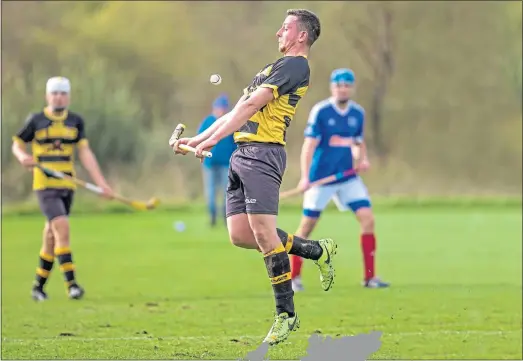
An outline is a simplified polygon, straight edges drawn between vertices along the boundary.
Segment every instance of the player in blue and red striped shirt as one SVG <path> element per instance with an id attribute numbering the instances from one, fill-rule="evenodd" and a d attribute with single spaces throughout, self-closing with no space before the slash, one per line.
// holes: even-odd
<path id="1" fill-rule="evenodd" d="M 362 180 L 356 173 L 322 186 L 310 187 L 311 182 L 354 168 L 352 146 L 358 144 L 360 151 L 357 162 L 360 171 L 368 170 L 369 164 L 364 139 L 365 112 L 362 106 L 351 99 L 354 90 L 355 78 L 353 71 L 349 69 L 336 69 L 331 75 L 331 97 L 318 103 L 312 108 L 307 125 L 301 157 L 301 180 L 298 187 L 305 191 L 303 205 L 303 216 L 296 235 L 307 239 L 315 227 L 322 212 L 332 198 L 340 211 L 352 210 L 359 222 L 361 230 L 361 246 L 363 255 L 364 269 L 363 286 L 370 288 L 382 288 L 390 286 L 375 276 L 375 262 L 376 238 L 374 232 L 374 217 L 367 189 Z M 291 259 L 293 286 L 294 291 L 303 290 L 301 275 L 302 259 L 292 254 Z"/>

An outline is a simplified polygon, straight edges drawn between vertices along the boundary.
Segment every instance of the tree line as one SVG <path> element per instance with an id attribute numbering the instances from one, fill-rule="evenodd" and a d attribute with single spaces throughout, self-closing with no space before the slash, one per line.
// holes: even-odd
<path id="1" fill-rule="evenodd" d="M 286 4 L 275 2 L 54 2 L 25 1 L 2 3 L 2 184 L 5 200 L 18 200 L 26 197 L 30 188 L 30 179 L 10 155 L 11 136 L 22 124 L 28 113 L 38 111 L 44 104 L 45 80 L 57 74 L 71 78 L 73 109 L 84 116 L 90 141 L 104 168 L 119 188 L 153 188 L 175 198 L 197 197 L 200 192 L 199 164 L 192 159 L 173 160 L 166 143 L 175 125 L 181 121 L 188 125 L 187 133 L 195 132 L 199 123 L 209 112 L 211 102 L 218 94 L 228 93 L 233 104 L 258 70 L 278 57 L 276 33 L 285 16 Z M 384 194 L 400 193 L 423 194 L 443 192 L 500 193 L 521 193 L 521 67 L 521 2 L 331 2 L 292 2 L 292 7 L 304 7 L 318 13 L 322 24 L 322 35 L 311 52 L 311 85 L 288 132 L 289 159 L 298 159 L 306 119 L 312 105 L 329 96 L 328 81 L 330 72 L 336 67 L 350 67 L 356 72 L 358 88 L 356 100 L 367 109 L 367 136 L 375 168 L 367 177 L 372 190 Z M 289 166 L 285 182 L 295 182 L 299 174 L 297 167 Z M 209 76 L 214 73 L 222 74 L 223 82 L 219 87 L 209 85 Z M 149 177 L 151 173 L 162 173 L 162 177 Z"/>

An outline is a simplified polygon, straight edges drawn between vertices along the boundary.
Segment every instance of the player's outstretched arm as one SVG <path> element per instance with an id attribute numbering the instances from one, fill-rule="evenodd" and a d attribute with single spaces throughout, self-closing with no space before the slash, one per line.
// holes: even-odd
<path id="1" fill-rule="evenodd" d="M 192 139 L 190 143 L 191 147 L 199 144 L 206 140 L 211 136 L 212 136 L 217 129 L 230 117 L 230 112 L 225 114 L 218 119 L 209 127 L 205 130 L 194 137 Z"/>
<path id="2" fill-rule="evenodd" d="M 85 143 L 79 146 L 78 155 L 81 162 L 84 167 L 88 172 L 91 178 L 97 186 L 101 187 L 104 191 L 104 195 L 109 198 L 113 197 L 112 196 L 113 192 L 102 173 L 95 155 L 88 144 Z"/>
<path id="3" fill-rule="evenodd" d="M 108 198 L 112 198 L 113 194 L 112 190 L 105 179 L 102 173 L 97 160 L 89 145 L 86 135 L 84 120 L 80 117 L 78 124 L 78 136 L 76 140 L 76 144 L 78 149 L 78 154 L 80 161 L 84 167 L 88 172 L 91 178 L 95 183 L 98 186 L 104 190 L 103 196 Z"/>
<path id="4" fill-rule="evenodd" d="M 301 175 L 301 179 L 304 180 L 309 178 L 310 171 L 312 160 L 315 150 L 318 145 L 320 140 L 316 138 L 306 137 L 303 143 L 300 157 Z"/>
<path id="5" fill-rule="evenodd" d="M 260 87 L 248 96 L 241 102 L 239 102 L 231 112 L 229 117 L 218 129 L 212 136 L 212 137 L 216 142 L 235 132 L 239 129 L 253 116 L 262 108 L 274 99 L 273 90 L 269 88 Z"/>
<path id="6" fill-rule="evenodd" d="M 206 140 L 199 144 L 196 148 L 195 156 L 202 159 L 202 152 L 210 149 L 221 140 L 239 129 L 260 109 L 274 99 L 273 90 L 268 88 L 259 88 L 249 95 L 251 96 L 246 96 L 243 101 L 238 102 L 234 109 L 229 113 L 227 119 L 221 123 L 218 129 Z"/>
<path id="7" fill-rule="evenodd" d="M 225 114 L 218 119 L 209 127 L 193 138 L 190 145 L 192 146 L 196 146 L 209 138 L 225 123 L 230 119 L 232 112 L 247 98 L 244 94 L 238 101 L 234 108 L 229 112 Z"/>
<path id="8" fill-rule="evenodd" d="M 179 145 L 186 145 L 191 147 L 196 148 L 201 144 L 206 142 L 223 123 L 226 122 L 230 115 L 230 112 L 225 114 L 208 127 L 209 128 L 204 129 L 195 136 L 191 138 L 181 138 L 177 140 L 172 144 L 170 144 L 171 148 L 175 151 L 175 154 L 180 154 L 185 155 L 189 152 L 179 149 Z"/>

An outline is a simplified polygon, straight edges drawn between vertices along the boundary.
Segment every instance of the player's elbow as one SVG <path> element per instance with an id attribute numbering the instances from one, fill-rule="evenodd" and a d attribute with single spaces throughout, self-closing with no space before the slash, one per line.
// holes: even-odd
<path id="1" fill-rule="evenodd" d="M 22 152 L 23 150 L 19 141 L 15 140 L 14 140 L 12 144 L 11 149 L 12 153 L 16 156 Z"/>
<path id="2" fill-rule="evenodd" d="M 226 121 L 230 122 L 231 120 L 236 123 L 236 126 L 240 124 L 235 122 L 241 122 L 241 124 L 245 123 L 249 119 L 257 113 L 261 107 L 259 107 L 255 102 L 251 102 L 245 101 L 247 102 L 242 103 L 238 108 L 234 110 L 231 117 Z"/>
<path id="3" fill-rule="evenodd" d="M 259 111 L 262 108 L 275 98 L 274 97 L 272 89 L 270 88 L 261 87 L 257 89 L 254 93 L 243 102 L 244 105 L 249 108 L 255 112 Z"/>
<path id="4" fill-rule="evenodd" d="M 314 151 L 318 145 L 319 144 L 319 140 L 318 138 L 306 137 L 302 147 L 302 151 L 305 152 L 309 153 Z"/>
<path id="5" fill-rule="evenodd" d="M 264 104 L 258 99 L 249 98 L 249 99 L 245 101 L 242 105 L 245 111 L 245 113 L 249 114 L 251 116 L 255 114 L 262 108 Z"/>

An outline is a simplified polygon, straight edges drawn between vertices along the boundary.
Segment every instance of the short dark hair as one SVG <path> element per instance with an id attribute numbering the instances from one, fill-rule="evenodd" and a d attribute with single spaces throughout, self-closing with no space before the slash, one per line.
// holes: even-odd
<path id="1" fill-rule="evenodd" d="M 301 31 L 306 31 L 308 35 L 308 39 L 307 43 L 309 47 L 319 38 L 321 32 L 321 28 L 319 19 L 317 15 L 310 11 L 305 9 L 287 9 L 287 15 L 292 16 L 296 16 L 300 25 Z"/>

